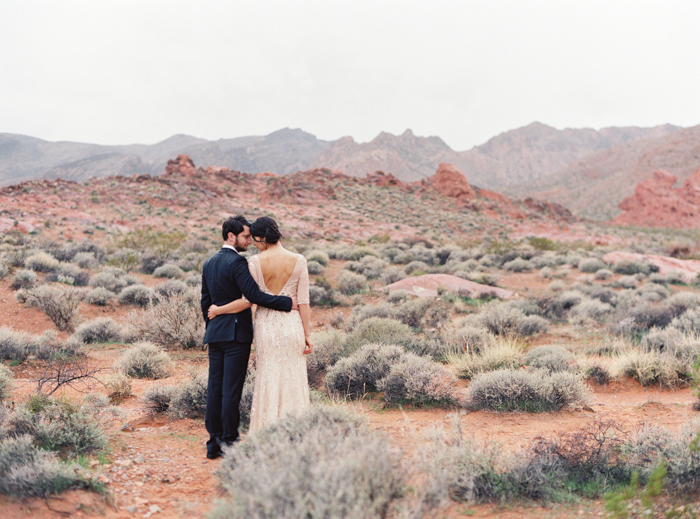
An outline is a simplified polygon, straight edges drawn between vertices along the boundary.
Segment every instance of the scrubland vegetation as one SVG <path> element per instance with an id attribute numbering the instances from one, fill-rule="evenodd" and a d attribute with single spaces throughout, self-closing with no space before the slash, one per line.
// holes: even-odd
<path id="1" fill-rule="evenodd" d="M 660 485 L 658 507 L 693 501 L 700 492 L 700 453 L 695 449 L 700 422 L 691 419 L 680 431 L 585 418 L 578 429 L 531 439 L 519 449 L 470 437 L 461 422 L 485 412 L 503 419 L 528 412 L 546 421 L 558 413 L 587 416 L 598 389 L 631 383 L 656 390 L 683 390 L 700 385 L 700 285 L 676 273 L 660 274 L 651 262 L 622 260 L 610 265 L 602 259 L 614 246 L 554 241 L 546 238 L 508 239 L 507 229 L 495 229 L 482 240 L 464 238 L 479 222 L 464 211 L 445 214 L 430 208 L 431 226 L 406 205 L 405 195 L 389 190 L 365 191 L 351 183 L 338 196 L 342 208 L 369 219 L 380 200 L 387 210 L 382 218 L 417 229 L 414 237 L 393 239 L 382 232 L 367 240 L 314 239 L 294 233 L 284 245 L 306 256 L 310 271 L 314 352 L 306 358 L 313 405 L 304 416 L 285 419 L 228 450 L 216 474 L 226 497 L 211 513 L 211 517 L 432 517 L 455 503 L 577 502 L 607 498 L 611 510 L 634 508 L 646 485 Z M 205 355 L 200 348 L 204 329 L 198 301 L 203 260 L 218 249 L 216 228 L 210 225 L 191 233 L 169 228 L 113 233 L 108 240 L 60 241 L 36 235 L 7 234 L 0 246 L 0 281 L 22 311 L 46 316 L 52 327 L 32 334 L 7 321 L 0 329 L 0 493 L 15 496 L 45 496 L 73 488 L 110 492 L 99 479 L 101 465 L 84 467 L 86 457 L 107 458 L 125 441 L 116 437 L 125 404 L 168 423 L 191 418 L 202 430 L 207 388 Z M 395 412 L 409 417 L 414 412 L 456 417 L 454 428 L 443 426 L 406 456 L 390 436 L 368 423 L 367 417 Z M 518 297 L 500 299 L 487 289 L 481 296 L 440 286 L 435 297 L 418 297 L 408 289 L 388 291 L 386 285 L 425 274 L 444 274 L 518 292 Z M 665 253 L 670 245 L 664 236 L 619 231 L 622 246 L 633 252 Z M 248 427 L 255 372 L 252 359 L 241 406 L 243 431 Z M 463 231 L 455 236 L 442 229 L 448 220 Z M 700 411 L 700 389 L 695 389 L 694 408 Z M 415 200 L 420 207 L 429 209 L 431 200 Z M 142 204 L 143 217 L 156 207 Z M 198 456 L 201 444 L 187 446 Z"/>

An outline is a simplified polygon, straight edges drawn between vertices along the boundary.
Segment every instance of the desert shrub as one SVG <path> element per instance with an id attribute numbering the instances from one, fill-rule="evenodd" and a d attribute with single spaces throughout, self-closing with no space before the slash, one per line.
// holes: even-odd
<path id="1" fill-rule="evenodd" d="M 372 256 L 379 257 L 378 252 L 372 248 L 363 246 L 361 247 L 356 247 L 344 254 L 344 259 L 352 261 L 358 261 L 367 256 Z"/>
<path id="2" fill-rule="evenodd" d="M 96 274 L 90 278 L 89 285 L 94 288 L 101 287 L 116 293 L 119 292 L 130 284 L 127 277 L 116 275 L 112 272 L 107 272 L 103 271 Z"/>
<path id="3" fill-rule="evenodd" d="M 685 312 L 681 315 L 673 319 L 670 324 L 671 327 L 678 330 L 683 333 L 700 333 L 700 308 L 694 308 Z"/>
<path id="4" fill-rule="evenodd" d="M 77 475 L 76 467 L 60 462 L 55 453 L 37 448 L 33 443 L 30 435 L 0 439 L 0 493 L 9 496 L 20 498 L 40 496 L 46 496 L 59 493 L 72 488 L 87 488 L 91 485 L 84 479 Z"/>
<path id="5" fill-rule="evenodd" d="M 127 325 L 123 332 L 126 339 L 131 342 L 138 340 L 149 341 L 164 347 L 172 347 L 191 348 L 200 346 L 205 331 L 199 303 L 199 293 L 194 289 L 190 289 L 186 292 L 181 294 L 172 294 L 168 296 L 158 296 L 157 303 L 152 305 L 145 309 L 132 311 L 127 318 Z"/>
<path id="6" fill-rule="evenodd" d="M 613 274 L 610 270 L 606 268 L 604 268 L 597 270 L 594 274 L 594 279 L 599 280 L 605 280 L 610 278 Z"/>
<path id="7" fill-rule="evenodd" d="M 181 268 L 174 264 L 167 263 L 159 267 L 154 270 L 153 275 L 154 277 L 159 278 L 180 279 L 184 277 L 184 272 Z"/>
<path id="8" fill-rule="evenodd" d="M 567 284 L 560 280 L 555 280 L 548 284 L 548 290 L 552 292 L 559 292 L 565 289 Z"/>
<path id="9" fill-rule="evenodd" d="M 645 261 L 638 261 L 626 259 L 622 259 L 614 264 L 612 268 L 613 272 L 617 274 L 627 275 L 644 274 L 648 275 L 654 272 L 658 272 L 659 268 L 657 266 Z"/>
<path id="10" fill-rule="evenodd" d="M 18 362 L 24 361 L 33 351 L 36 347 L 37 339 L 26 332 L 22 332 L 16 331 L 8 327 L 4 326 L 0 328 L 0 359 L 5 360 L 12 360 Z"/>
<path id="11" fill-rule="evenodd" d="M 377 385 L 380 379 L 384 378 L 389 372 L 391 365 L 397 363 L 406 355 L 403 349 L 397 345 L 375 344 L 366 344 L 350 356 L 341 359 L 328 370 L 325 380 L 325 386 L 328 392 L 334 395 L 356 398 L 361 398 L 364 394 L 378 390 Z"/>
<path id="12" fill-rule="evenodd" d="M 600 322 L 604 321 L 611 313 L 613 309 L 611 305 L 600 301 L 596 299 L 585 299 L 570 310 L 575 324 L 584 324 L 591 321 Z"/>
<path id="13" fill-rule="evenodd" d="M 664 308 L 668 309 L 674 316 L 679 316 L 688 311 L 689 310 L 697 308 L 700 304 L 700 294 L 693 292 L 678 292 L 665 300 L 663 303 Z"/>
<path id="14" fill-rule="evenodd" d="M 131 304 L 135 306 L 144 307 L 148 306 L 154 298 L 153 290 L 144 285 L 136 284 L 124 288 L 119 294 L 119 299 L 122 304 Z"/>
<path id="15" fill-rule="evenodd" d="M 90 304 L 98 306 L 106 306 L 116 295 L 112 292 L 102 287 L 98 287 L 89 291 L 85 296 L 85 301 Z"/>
<path id="16" fill-rule="evenodd" d="M 563 292 L 557 296 L 557 301 L 562 305 L 564 309 L 570 309 L 580 303 L 583 299 L 583 295 L 580 291 L 576 290 L 570 290 Z"/>
<path id="17" fill-rule="evenodd" d="M 1 406 L 3 401 L 9 399 L 14 386 L 14 377 L 12 371 L 7 367 L 3 364 L 0 363 L 0 404 Z"/>
<path id="18" fill-rule="evenodd" d="M 175 386 L 168 386 L 156 385 L 148 388 L 143 394 L 142 399 L 149 411 L 153 413 L 163 413 L 169 410 L 172 399 L 175 392 Z"/>
<path id="19" fill-rule="evenodd" d="M 585 370 L 585 375 L 587 379 L 592 379 L 599 384 L 603 385 L 607 385 L 612 378 L 610 371 L 604 366 L 595 362 L 594 364 L 588 366 Z"/>
<path id="20" fill-rule="evenodd" d="M 206 255 L 198 252 L 187 252 L 183 257 L 178 260 L 177 267 L 181 269 L 186 272 L 201 272 L 204 261 L 207 259 Z M 155 270 L 154 275 L 155 277 Z"/>
<path id="21" fill-rule="evenodd" d="M 514 259 L 503 264 L 502 269 L 512 272 L 521 272 L 533 270 L 534 266 L 531 262 L 520 257 Z"/>
<path id="22" fill-rule="evenodd" d="M 337 302 L 334 298 L 332 288 L 327 287 L 316 284 L 311 284 L 309 287 L 310 306 L 333 306 L 337 304 Z"/>
<path id="23" fill-rule="evenodd" d="M 66 400 L 58 400 L 43 396 L 37 396 L 27 404 L 18 408 L 10 419 L 9 430 L 9 436 L 19 436 L 25 434 L 30 434 L 38 446 L 44 449 L 76 454 L 87 454 L 102 450 L 108 444 L 98 417 L 93 407 L 87 406 L 78 406 Z"/>
<path id="24" fill-rule="evenodd" d="M 623 450 L 628 465 L 634 470 L 638 471 L 643 480 L 648 479 L 655 468 L 663 462 L 666 466 L 667 472 L 664 488 L 671 494 L 694 494 L 700 490 L 700 451 L 692 449 L 691 444 L 700 432 L 700 422 L 697 418 L 686 423 L 680 431 L 676 434 L 662 427 L 652 424 L 646 424 L 624 445 Z"/>
<path id="25" fill-rule="evenodd" d="M 78 252 L 72 259 L 73 263 L 84 269 L 94 269 L 98 267 L 99 263 L 93 252 Z"/>
<path id="26" fill-rule="evenodd" d="M 326 330 L 312 334 L 311 341 L 314 346 L 311 354 L 306 355 L 307 373 L 310 384 L 315 387 L 319 386 L 327 370 L 342 358 L 347 356 L 352 353 L 346 344 L 347 335 L 343 332 L 339 330 Z"/>
<path id="27" fill-rule="evenodd" d="M 408 292 L 404 290 L 400 289 L 399 290 L 395 290 L 389 293 L 387 297 L 387 302 L 391 304 L 397 304 L 402 303 L 406 300 L 408 296 Z"/>
<path id="28" fill-rule="evenodd" d="M 199 288 L 201 287 L 202 279 L 200 275 L 195 274 L 189 276 L 184 280 L 185 284 L 189 287 Z"/>
<path id="29" fill-rule="evenodd" d="M 670 355 L 664 355 L 657 352 L 645 352 L 635 349 L 629 349 L 623 352 L 617 360 L 620 372 L 625 375 L 637 379 L 641 385 L 645 386 L 654 385 L 658 385 L 671 388 L 683 385 L 685 381 L 680 377 L 677 368 L 680 362 Z"/>
<path id="30" fill-rule="evenodd" d="M 417 275 L 424 274 L 430 271 L 430 267 L 427 263 L 420 261 L 412 261 L 404 267 L 404 273 L 408 275 Z"/>
<path id="31" fill-rule="evenodd" d="M 661 329 L 657 328 L 652 328 L 642 339 L 640 343 L 641 349 L 648 352 L 660 352 L 672 350 L 674 345 L 683 339 L 683 335 L 679 330 L 672 328 Z"/>
<path id="32" fill-rule="evenodd" d="M 637 277 L 633 275 L 629 276 L 623 276 L 618 279 L 614 284 L 614 286 L 627 289 L 633 289 L 637 287 L 638 283 Z"/>
<path id="33" fill-rule="evenodd" d="M 415 340 L 415 336 L 409 327 L 402 323 L 393 319 L 378 317 L 371 317 L 360 322 L 346 338 L 346 351 L 353 352 L 360 348 L 363 345 L 369 343 L 396 344 L 405 347 Z"/>
<path id="34" fill-rule="evenodd" d="M 395 311 L 396 319 L 413 328 L 420 328 L 428 310 L 431 305 L 431 301 L 427 298 L 418 298 L 416 299 L 407 301 L 399 306 Z"/>
<path id="35" fill-rule="evenodd" d="M 542 267 L 539 271 L 539 275 L 545 278 L 551 278 L 552 276 L 553 271 L 554 270 L 549 267 L 545 266 L 546 267 Z"/>
<path id="36" fill-rule="evenodd" d="M 455 378 L 453 374 L 447 370 L 443 366 L 424 357 L 409 353 L 403 356 L 400 361 L 391 365 L 388 374 L 377 383 L 377 388 L 384 393 L 385 400 L 390 403 L 408 403 L 419 406 L 430 405 L 450 406 L 457 405 L 459 400 L 454 388 Z"/>
<path id="37" fill-rule="evenodd" d="M 354 307 L 348 320 L 346 326 L 347 331 L 351 331 L 360 323 L 368 319 L 375 317 L 390 319 L 394 319 L 396 315 L 396 309 L 387 303 L 380 303 L 376 305 L 360 305 Z"/>
<path id="38" fill-rule="evenodd" d="M 397 460 L 388 442 L 362 424 L 358 418 L 338 408 L 313 406 L 301 416 L 285 418 L 228 450 L 217 472 L 223 487 L 229 494 L 229 499 L 217 507 L 211 515 L 216 519 L 243 517 L 254 519 L 271 519 L 281 517 L 339 517 L 351 519 L 378 518 L 388 517 L 394 501 L 400 496 L 403 485 L 402 477 L 396 467 Z"/>
<path id="39" fill-rule="evenodd" d="M 369 279 L 376 279 L 382 274 L 383 270 L 388 264 L 385 260 L 371 256 L 366 256 L 357 262 L 348 262 L 345 268 L 347 268 L 352 271 L 363 275 Z"/>
<path id="40" fill-rule="evenodd" d="M 338 290 L 345 295 L 350 295 L 359 293 L 367 289 L 367 280 L 365 276 L 344 270 L 340 272 L 338 279 Z"/>
<path id="41" fill-rule="evenodd" d="M 140 255 L 140 271 L 146 274 L 152 274 L 159 267 L 166 263 L 166 259 L 151 252 L 147 251 Z"/>
<path id="42" fill-rule="evenodd" d="M 57 281 L 76 286 L 87 286 L 89 282 L 90 278 L 89 272 L 80 268 L 72 263 L 60 262 L 54 270 L 54 273 L 50 274 L 46 277 L 46 281 Z"/>
<path id="43" fill-rule="evenodd" d="M 59 261 L 50 254 L 43 252 L 38 252 L 26 258 L 23 265 L 28 269 L 38 272 L 51 272 L 59 265 Z"/>
<path id="44" fill-rule="evenodd" d="M 119 248 L 108 256 L 106 263 L 111 266 L 121 269 L 125 272 L 129 272 L 140 265 L 140 259 L 137 251 L 127 248 Z"/>
<path id="45" fill-rule="evenodd" d="M 586 258 L 579 261 L 578 265 L 578 269 L 582 272 L 591 273 L 595 273 L 600 270 L 605 268 L 606 265 L 600 259 L 596 258 Z"/>
<path id="46" fill-rule="evenodd" d="M 73 320 L 77 316 L 80 302 L 84 300 L 85 294 L 82 289 L 78 289 L 66 286 L 59 286 L 41 285 L 31 289 L 28 293 L 28 301 L 30 305 L 37 308 L 46 314 L 59 330 L 64 331 L 72 331 L 73 327 Z"/>
<path id="47" fill-rule="evenodd" d="M 86 344 L 113 342 L 119 342 L 121 339 L 121 327 L 111 318 L 98 318 L 84 323 L 79 326 L 73 334 L 73 338 L 81 343 Z"/>
<path id="48" fill-rule="evenodd" d="M 178 418 L 202 418 L 205 414 L 208 383 L 208 373 L 204 370 L 198 373 L 194 373 L 191 378 L 175 386 L 174 392 L 170 403 L 169 412 Z"/>
<path id="49" fill-rule="evenodd" d="M 180 280 L 172 279 L 167 281 L 160 283 L 153 288 L 154 292 L 159 296 L 164 296 L 166 297 L 172 294 L 182 294 L 186 292 L 188 288 L 186 284 Z"/>
<path id="50" fill-rule="evenodd" d="M 578 368 L 575 364 L 575 357 L 572 353 L 560 346 L 556 345 L 548 345 L 535 348 L 528 352 L 524 360 L 525 364 L 534 368 L 545 369 L 551 372 L 565 371 Z"/>
<path id="51" fill-rule="evenodd" d="M 469 402 L 471 407 L 477 409 L 490 409 L 500 411 L 519 411 L 536 412 L 556 411 L 568 405 L 585 403 L 588 396 L 588 388 L 584 384 L 579 376 L 567 371 L 550 373 L 546 370 L 518 371 L 507 369 L 482 373 L 473 378 L 469 388 Z"/>
<path id="52" fill-rule="evenodd" d="M 174 367 L 173 363 L 168 354 L 156 345 L 148 342 L 142 342 L 134 345 L 120 358 L 117 364 L 118 369 L 126 375 L 132 377 L 157 379 L 169 377 Z"/>
<path id="53" fill-rule="evenodd" d="M 490 303 L 483 306 L 479 316 L 480 321 L 489 331 L 495 335 L 508 335 L 527 336 L 547 331 L 547 321 L 543 318 L 536 315 L 526 316 L 522 311 L 507 304 L 501 303 Z"/>
<path id="54" fill-rule="evenodd" d="M 648 302 L 641 302 L 629 308 L 620 310 L 615 317 L 615 323 L 612 328 L 614 333 L 619 333 L 624 335 L 637 333 L 648 330 L 653 327 L 662 328 L 666 327 L 675 317 L 670 309 L 659 305 Z"/>
<path id="55" fill-rule="evenodd" d="M 453 352 L 446 354 L 446 360 L 454 369 L 456 374 L 459 378 L 469 380 L 478 374 L 486 372 L 504 369 L 516 369 L 521 366 L 523 359 L 523 345 L 511 337 L 495 337 L 488 335 L 478 351 Z"/>
<path id="56" fill-rule="evenodd" d="M 319 263 L 315 261 L 308 261 L 307 264 L 308 273 L 311 275 L 317 275 L 322 274 L 325 270 L 325 268 Z"/>
<path id="57" fill-rule="evenodd" d="M 1 258 L 0 259 L 0 279 L 3 279 L 8 275 L 10 266 Z"/>
<path id="58" fill-rule="evenodd" d="M 444 340 L 449 346 L 454 353 L 470 353 L 477 354 L 481 352 L 484 348 L 490 342 L 492 337 L 486 329 L 482 327 L 467 324 L 463 326 L 455 328 L 449 328 L 443 331 L 442 335 Z"/>
<path id="59" fill-rule="evenodd" d="M 318 263 L 323 266 L 328 266 L 329 258 L 328 254 L 323 251 L 319 250 L 306 251 L 304 255 L 308 262 L 313 261 Z"/>
<path id="60" fill-rule="evenodd" d="M 15 290 L 31 288 L 35 285 L 37 277 L 36 273 L 30 270 L 18 270 L 15 274 L 12 284 L 9 287 Z"/>
<path id="61" fill-rule="evenodd" d="M 120 371 L 114 370 L 106 379 L 104 383 L 106 388 L 109 392 L 109 397 L 113 399 L 122 399 L 127 398 L 133 395 L 131 379 L 126 375 Z"/>
<path id="62" fill-rule="evenodd" d="M 399 281 L 406 278 L 406 275 L 403 270 L 397 267 L 391 267 L 385 268 L 379 279 L 383 285 L 388 285 Z"/>

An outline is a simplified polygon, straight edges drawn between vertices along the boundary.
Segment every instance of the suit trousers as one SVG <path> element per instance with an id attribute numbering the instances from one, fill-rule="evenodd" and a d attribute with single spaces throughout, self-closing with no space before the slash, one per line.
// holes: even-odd
<path id="1" fill-rule="evenodd" d="M 210 343 L 208 347 L 209 370 L 205 424 L 206 429 L 210 436 L 206 449 L 211 453 L 216 451 L 223 444 L 229 444 L 237 440 L 239 436 L 238 429 L 240 422 L 240 412 L 239 407 L 251 349 L 251 343 L 243 343 L 232 341 Z"/>

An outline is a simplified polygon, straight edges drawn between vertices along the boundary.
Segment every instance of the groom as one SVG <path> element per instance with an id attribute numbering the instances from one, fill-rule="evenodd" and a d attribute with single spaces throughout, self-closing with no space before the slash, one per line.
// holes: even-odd
<path id="1" fill-rule="evenodd" d="M 209 371 L 205 425 L 210 437 L 207 443 L 207 458 L 214 459 L 222 455 L 222 446 L 231 444 L 239 439 L 238 429 L 240 420 L 239 406 L 246 374 L 253 336 L 252 314 L 250 309 L 236 314 L 222 314 L 212 320 L 208 319 L 207 311 L 211 304 L 222 305 L 245 296 L 251 303 L 281 311 L 288 311 L 298 307 L 293 299 L 285 296 L 273 296 L 261 292 L 250 273 L 247 260 L 238 253 L 246 251 L 251 242 L 250 224 L 243 215 L 227 218 L 222 227 L 223 247 L 213 256 L 206 260 L 203 266 L 201 308 L 206 324 L 204 343 L 209 345 Z"/>

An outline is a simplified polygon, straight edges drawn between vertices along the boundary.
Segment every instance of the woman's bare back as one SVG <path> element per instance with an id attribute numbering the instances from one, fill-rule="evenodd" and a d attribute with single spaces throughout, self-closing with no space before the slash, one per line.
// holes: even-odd
<path id="1" fill-rule="evenodd" d="M 265 285 L 269 291 L 276 295 L 280 293 L 292 276 L 298 261 L 298 255 L 283 249 L 272 251 L 264 251 L 259 254 L 258 258 Z"/>

